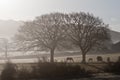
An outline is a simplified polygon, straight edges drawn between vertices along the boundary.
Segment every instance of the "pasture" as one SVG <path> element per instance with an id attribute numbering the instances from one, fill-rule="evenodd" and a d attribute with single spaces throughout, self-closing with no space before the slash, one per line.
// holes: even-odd
<path id="1" fill-rule="evenodd" d="M 55 62 L 65 62 L 75 65 L 73 64 L 78 64 L 82 66 L 80 67 L 85 67 L 85 69 L 90 70 L 94 72 L 100 72 L 101 70 L 101 73 L 103 68 L 107 63 L 107 58 L 109 57 L 111 62 L 113 62 L 117 61 L 119 56 L 120 56 L 120 53 L 116 53 L 112 54 L 88 54 L 86 57 L 87 64 L 84 64 L 80 63 L 82 59 L 82 56 L 80 55 L 75 55 L 61 56 L 55 56 Z M 24 66 L 28 68 L 30 68 L 30 66 L 32 66 L 36 65 L 36 62 L 38 62 L 38 56 L 37 58 L 33 58 L 19 59 L 11 59 L 10 57 L 10 61 L 13 63 L 16 63 L 18 67 L 20 67 Z M 5 60 L 2 60 L 1 58 L 0 63 L 0 71 L 2 71 L 4 67 Z M 96 56 L 101 56 L 103 58 L 103 62 L 98 62 L 96 58 L 98 57 Z M 68 62 L 66 61 L 67 57 L 69 57 L 73 58 L 74 62 Z M 92 62 L 88 62 L 91 57 L 93 60 Z M 49 60 L 49 57 L 46 58 Z M 41 57 L 40 55 L 39 57 Z"/>

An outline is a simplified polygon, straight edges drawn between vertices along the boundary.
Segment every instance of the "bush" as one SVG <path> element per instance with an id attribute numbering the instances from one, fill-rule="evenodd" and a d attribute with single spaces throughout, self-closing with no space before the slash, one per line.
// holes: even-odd
<path id="1" fill-rule="evenodd" d="M 80 67 L 79 65 L 75 65 L 64 63 L 49 63 L 45 62 L 47 63 L 38 63 L 38 64 L 37 68 L 33 68 L 33 72 L 32 72 L 34 76 L 35 74 L 33 73 L 36 73 L 36 77 L 39 78 L 75 78 L 90 77 L 91 76 L 90 72 L 86 71 L 85 69 Z"/>
<path id="2" fill-rule="evenodd" d="M 5 65 L 5 66 L 1 74 L 1 80 L 16 80 L 16 66 L 10 62 L 7 62 Z"/>
<path id="3" fill-rule="evenodd" d="M 9 62 L 10 63 L 6 63 L 4 70 L 2 72 L 1 76 L 1 80 L 24 80 L 39 79 L 60 79 L 75 78 L 80 78 L 87 77 L 91 77 L 91 73 L 90 72 L 85 70 L 85 69 L 80 67 L 80 65 L 77 65 L 69 63 L 54 63 L 44 62 L 40 62 L 36 65 L 38 66 L 33 66 L 31 70 L 26 69 L 28 68 L 23 67 L 20 69 L 16 69 L 16 66 L 13 64 Z"/>
<path id="4" fill-rule="evenodd" d="M 111 62 L 106 65 L 108 66 L 105 66 L 104 71 L 106 72 L 113 73 L 119 75 L 120 75 L 120 61 L 116 61 L 118 62 L 112 63 Z"/>
<path id="5" fill-rule="evenodd" d="M 23 67 L 19 70 L 18 71 L 18 75 L 17 73 L 18 77 L 16 77 L 20 80 L 29 80 L 31 78 L 30 73 L 30 71 L 24 67 Z"/>

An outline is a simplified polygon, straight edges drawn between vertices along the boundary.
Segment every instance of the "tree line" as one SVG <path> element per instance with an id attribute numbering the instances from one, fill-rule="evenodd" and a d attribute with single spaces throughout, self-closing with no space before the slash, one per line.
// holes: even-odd
<path id="1" fill-rule="evenodd" d="M 37 17 L 32 21 L 28 21 L 24 22 L 24 25 L 20 26 L 20 27 L 17 34 L 15 36 L 15 40 L 19 49 L 26 50 L 31 50 L 29 49 L 36 50 L 49 50 L 50 52 L 50 62 L 54 62 L 54 51 L 59 48 L 66 48 L 66 46 L 71 47 L 71 45 L 75 45 L 75 46 L 79 47 L 80 51 L 80 52 L 82 55 L 82 62 L 85 63 L 86 61 L 86 54 L 90 51 L 98 48 L 102 48 L 107 45 L 104 45 L 105 42 L 110 41 L 110 36 L 109 32 L 108 25 L 103 22 L 99 17 L 95 17 L 93 14 L 82 12 L 78 12 L 80 13 L 55 13 L 45 14 Z M 66 43 L 69 42 L 72 44 L 70 45 Z"/>

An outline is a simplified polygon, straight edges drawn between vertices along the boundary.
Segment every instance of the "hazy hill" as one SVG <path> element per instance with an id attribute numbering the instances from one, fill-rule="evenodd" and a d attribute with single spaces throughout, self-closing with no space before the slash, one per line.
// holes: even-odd
<path id="1" fill-rule="evenodd" d="M 5 37 L 10 38 L 11 36 L 15 36 L 14 35 L 17 31 L 19 27 L 19 26 L 23 25 L 23 21 L 19 21 L 9 20 L 0 20 L 0 38 Z M 120 32 L 118 32 L 111 30 L 110 34 L 111 33 L 112 42 L 113 41 L 115 43 L 120 41 Z"/>
<path id="2" fill-rule="evenodd" d="M 8 38 L 8 39 L 14 36 L 14 35 L 17 31 L 20 26 L 23 25 L 23 21 L 19 21 L 9 20 L 0 20 L 0 38 Z M 116 53 L 120 52 L 120 32 L 117 32 L 112 30 L 110 31 L 111 37 L 111 38 L 114 44 L 112 46 L 110 51 L 107 52 L 110 53 Z M 63 56 L 67 55 L 65 56 L 73 55 L 77 55 L 81 53 L 77 52 L 73 52 L 75 53 L 71 52 L 63 52 L 62 54 L 62 52 L 59 54 L 54 55 L 56 56 L 60 56 L 65 55 Z M 30 55 L 28 56 L 27 54 L 27 57 L 32 57 L 32 58 L 37 56 L 35 55 Z M 12 57 L 15 58 L 25 58 L 23 56 L 19 56 L 17 57 Z M 45 54 L 48 55 L 50 54 Z M 10 46 L 12 46 L 11 44 Z M 101 51 L 100 53 L 102 53 Z M 14 46 L 13 47 L 14 49 Z M 71 54 L 68 54 L 69 53 Z"/>
<path id="3" fill-rule="evenodd" d="M 120 51 L 120 42 L 116 42 L 118 43 L 113 44 L 111 49 L 112 51 L 112 53 L 119 53 Z"/>
<path id="4" fill-rule="evenodd" d="M 18 30 L 21 25 L 23 25 L 23 21 L 19 21 L 9 20 L 0 20 L 0 38 L 8 38 L 8 39 L 14 36 L 15 32 L 16 34 Z M 114 44 L 116 43 L 120 41 L 120 32 L 117 32 L 112 30 L 110 31 L 111 37 L 111 38 Z M 120 49 L 120 47 L 116 46 L 115 44 L 114 46 L 115 48 L 115 46 L 119 48 L 116 49 Z M 111 48 L 114 49 L 113 47 Z"/>
<path id="5" fill-rule="evenodd" d="M 20 28 L 18 27 L 24 23 L 21 21 L 7 20 L 0 20 L 0 38 L 6 38 L 10 39 L 12 36 L 13 38 L 13 36 L 17 31 L 18 28 Z"/>
<path id="6" fill-rule="evenodd" d="M 115 43 L 120 41 L 120 32 L 113 31 L 111 30 L 110 34 L 111 32 L 111 38 L 114 44 Z"/>

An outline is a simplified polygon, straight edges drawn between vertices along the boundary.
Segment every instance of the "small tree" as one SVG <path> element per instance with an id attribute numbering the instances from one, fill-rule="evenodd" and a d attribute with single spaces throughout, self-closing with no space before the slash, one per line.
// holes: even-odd
<path id="1" fill-rule="evenodd" d="M 108 27 L 107 29 L 108 25 L 105 25 L 102 21 L 102 20 L 97 17 L 95 17 L 92 15 L 88 13 L 81 12 L 79 13 L 75 13 L 69 14 L 67 19 L 68 23 L 67 21 L 68 25 L 67 26 L 69 27 L 68 34 L 69 38 L 73 44 L 77 45 L 80 49 L 82 54 L 82 59 L 83 57 L 82 62 L 85 63 L 86 61 L 86 55 L 91 49 L 102 46 L 103 48 L 103 44 L 107 41 L 110 40 L 109 30 Z"/>

